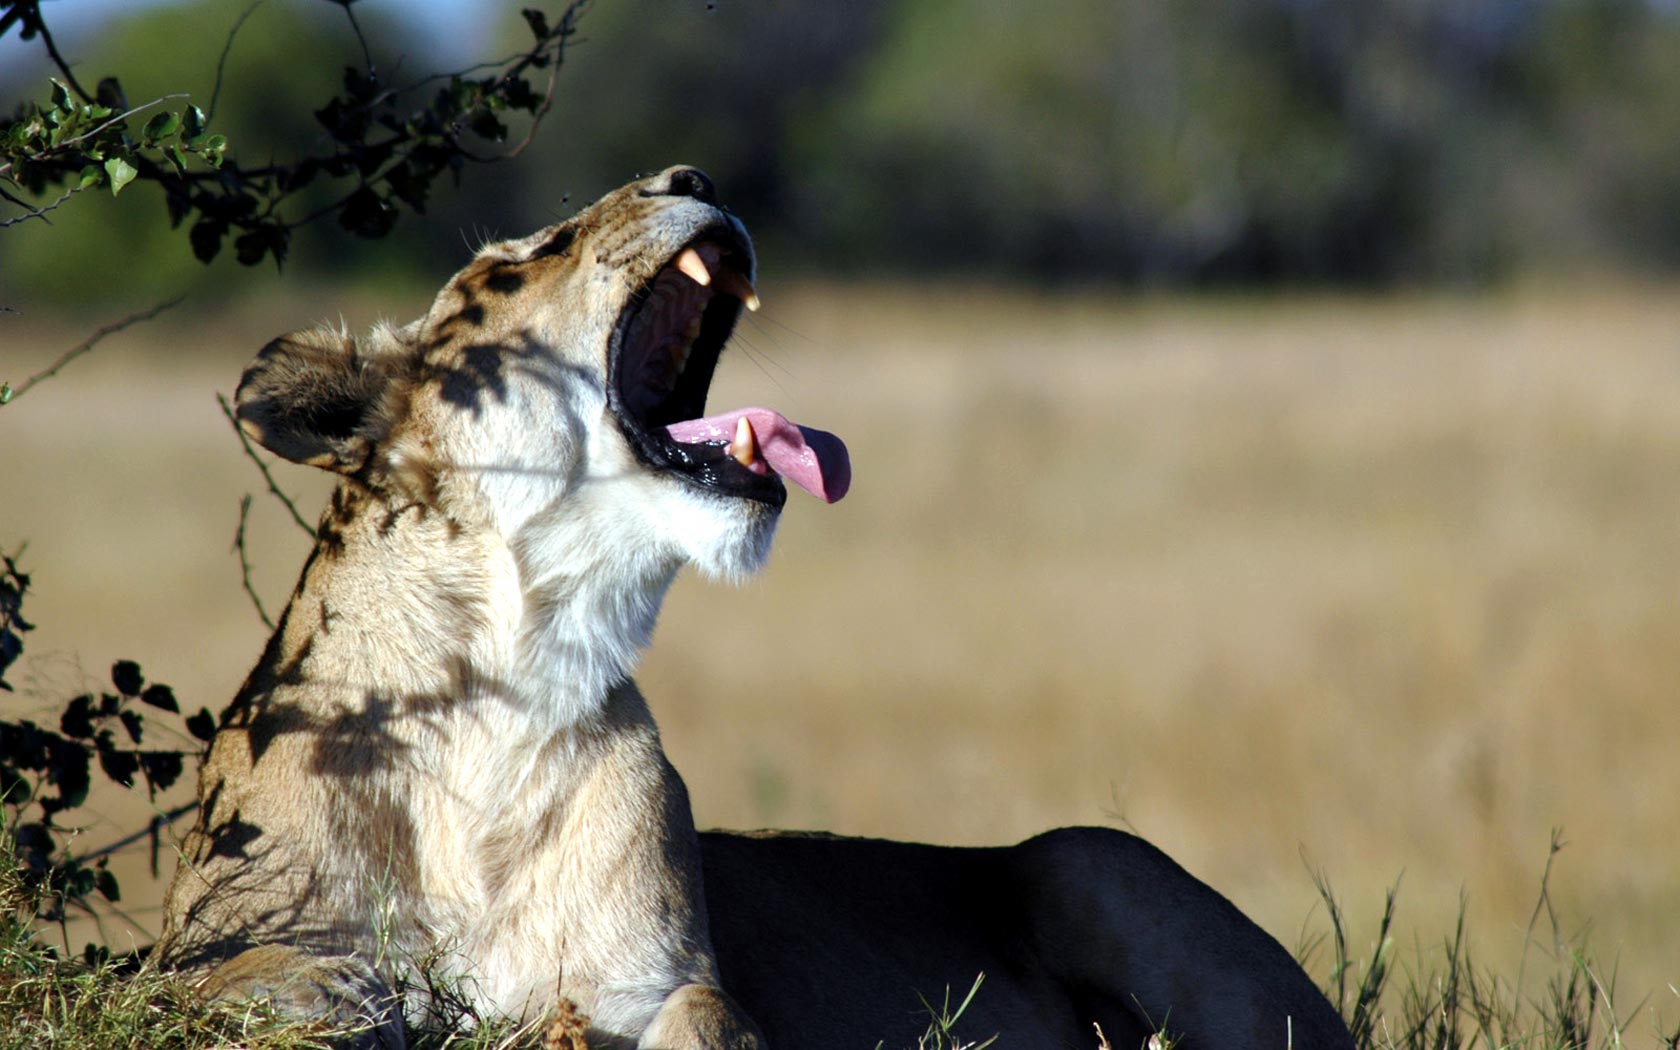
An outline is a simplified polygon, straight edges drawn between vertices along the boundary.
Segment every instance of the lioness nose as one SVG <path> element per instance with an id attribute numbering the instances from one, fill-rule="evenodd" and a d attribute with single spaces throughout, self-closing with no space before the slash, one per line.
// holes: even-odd
<path id="1" fill-rule="evenodd" d="M 662 173 L 665 183 L 664 191 L 655 191 L 659 195 L 684 196 L 692 197 L 702 202 L 712 204 L 717 202 L 716 188 L 710 177 L 700 170 L 689 167 L 674 167 Z"/>

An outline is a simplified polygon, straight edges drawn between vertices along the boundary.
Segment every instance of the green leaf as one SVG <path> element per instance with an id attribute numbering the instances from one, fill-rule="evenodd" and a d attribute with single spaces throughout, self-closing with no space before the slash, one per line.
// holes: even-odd
<path id="1" fill-rule="evenodd" d="M 190 141 L 204 134 L 206 119 L 204 113 L 198 106 L 192 104 L 182 113 L 180 136 L 183 143 L 191 145 Z"/>
<path id="2" fill-rule="evenodd" d="M 119 194 L 124 187 L 136 177 L 137 171 L 127 160 L 121 157 L 111 157 L 104 162 L 104 169 L 110 177 L 113 196 Z"/>
<path id="3" fill-rule="evenodd" d="M 142 133 L 148 146 L 156 143 L 160 140 L 176 132 L 180 128 L 180 118 L 174 113 L 165 111 L 154 115 L 145 125 Z"/>
<path id="4" fill-rule="evenodd" d="M 14 391 L 9 383 L 0 383 L 0 405 L 9 403 L 14 395 Z"/>
<path id="5" fill-rule="evenodd" d="M 225 221 L 202 217 L 189 231 L 189 240 L 195 257 L 204 263 L 210 263 L 219 252 L 222 240 L 228 230 Z"/>
<path id="6" fill-rule="evenodd" d="M 162 151 L 164 156 L 179 173 L 186 173 L 184 157 L 179 146 L 172 143 L 163 147 Z"/>
<path id="7" fill-rule="evenodd" d="M 125 93 L 116 77 L 106 76 L 97 83 L 95 93 L 96 99 L 99 104 L 108 107 L 114 111 L 125 111 L 129 108 Z"/>
<path id="8" fill-rule="evenodd" d="M 397 215 L 396 208 L 368 187 L 364 186 L 349 196 L 340 208 L 339 223 L 348 232 L 369 239 L 377 239 L 385 236 L 394 225 Z"/>
<path id="9" fill-rule="evenodd" d="M 520 12 L 536 38 L 540 40 L 547 37 L 550 31 L 545 14 L 540 10 L 532 8 L 524 8 Z"/>
<path id="10" fill-rule="evenodd" d="M 497 142 L 505 141 L 507 133 L 507 127 L 487 109 L 481 109 L 474 115 L 469 124 L 473 132 L 483 138 Z"/>
<path id="11" fill-rule="evenodd" d="M 103 173 L 98 165 L 91 164 L 86 166 L 81 170 L 77 189 L 85 189 L 100 182 L 104 177 Z"/>
<path id="12" fill-rule="evenodd" d="M 50 78 L 52 84 L 51 101 L 54 108 L 68 113 L 72 111 L 72 106 L 67 88 L 55 78 Z"/>

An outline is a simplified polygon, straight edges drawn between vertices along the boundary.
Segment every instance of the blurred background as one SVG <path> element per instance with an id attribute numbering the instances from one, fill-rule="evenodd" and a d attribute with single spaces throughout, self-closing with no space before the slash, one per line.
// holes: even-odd
<path id="1" fill-rule="evenodd" d="M 249 534 L 257 592 L 277 610 L 309 545 L 241 454 L 213 400 L 269 337 L 320 321 L 410 320 L 479 242 L 554 222 L 630 176 L 685 161 L 707 169 L 758 240 L 765 310 L 739 331 L 712 403 L 766 403 L 848 439 L 857 473 L 853 494 L 834 508 L 792 499 L 770 570 L 741 589 L 681 580 L 641 677 L 703 825 L 809 827 L 957 843 L 1010 841 L 1059 823 L 1113 823 L 1145 834 L 1292 946 L 1325 927 L 1309 871 L 1329 875 L 1359 936 L 1373 933 L 1384 889 L 1401 876 L 1401 947 L 1428 951 L 1450 932 L 1463 895 L 1481 961 L 1516 971 L 1554 828 L 1565 842 L 1548 889 L 1565 934 L 1588 929 L 1621 1013 L 1680 1018 L 1680 549 L 1680 8 L 1665 0 L 1175 0 L 1171 2 L 603 0 L 586 12 L 543 131 L 519 160 L 470 170 L 382 241 L 355 240 L 328 221 L 298 232 L 284 270 L 197 263 L 152 187 L 82 196 L 50 216 L 0 233 L 0 380 L 36 373 L 103 321 L 184 291 L 187 304 L 108 343 L 0 413 L 0 546 L 23 543 L 37 591 L 17 711 L 50 712 L 124 656 L 213 711 L 230 698 L 265 638 L 230 551 L 243 493 L 259 493 Z M 311 118 L 361 52 L 335 4 L 267 0 L 234 40 L 215 125 L 246 158 L 308 150 L 324 134 Z M 43 4 L 76 68 L 120 75 L 131 100 L 185 89 L 205 98 L 240 2 Z M 415 75 L 508 54 L 529 39 L 515 4 L 362 0 L 355 8 L 384 67 Z M 47 95 L 40 46 L 0 38 L 0 102 Z M 134 873 L 112 941 L 156 932 L 155 889 Z M 115 839 L 146 806 L 112 797 L 88 843 Z M 281 484 L 318 506 L 326 480 L 287 465 Z"/>

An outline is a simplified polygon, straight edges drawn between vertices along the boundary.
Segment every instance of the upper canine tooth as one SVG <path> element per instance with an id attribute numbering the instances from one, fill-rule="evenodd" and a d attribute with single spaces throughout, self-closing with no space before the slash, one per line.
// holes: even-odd
<path id="1" fill-rule="evenodd" d="M 712 276 L 708 270 L 704 260 L 694 247 L 688 247 L 683 250 L 674 261 L 675 267 L 698 284 L 702 286 L 709 286 L 712 281 Z"/>
<path id="2" fill-rule="evenodd" d="M 745 276 L 736 271 L 726 268 L 719 271 L 718 284 L 719 289 L 739 299 L 749 311 L 756 312 L 760 307 L 760 301 L 752 284 Z"/>

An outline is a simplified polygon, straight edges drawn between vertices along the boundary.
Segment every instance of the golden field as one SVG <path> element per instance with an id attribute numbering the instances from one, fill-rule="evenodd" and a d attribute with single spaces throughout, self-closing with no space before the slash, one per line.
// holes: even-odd
<path id="1" fill-rule="evenodd" d="M 1326 872 L 1352 917 L 1355 941 L 1373 931 L 1383 892 L 1401 873 L 1401 948 L 1446 937 L 1463 891 L 1479 961 L 1514 975 L 1553 827 L 1566 840 L 1549 887 L 1566 934 L 1587 926 L 1605 978 L 1618 969 L 1616 1009 L 1680 1020 L 1680 431 L 1680 294 L 1669 288 L 1546 288 L 1483 296 L 1162 298 L 945 288 L 779 286 L 765 283 L 766 311 L 740 329 L 711 404 L 764 403 L 847 438 L 856 468 L 852 495 L 832 508 L 792 494 L 770 569 L 741 589 L 682 578 L 640 676 L 703 825 L 804 827 L 956 843 L 1009 842 L 1055 824 L 1113 822 L 1149 837 L 1291 945 L 1325 926 L 1307 866 Z M 111 660 L 132 656 L 192 709 L 226 703 L 265 640 L 230 550 L 243 493 L 257 493 L 249 539 L 258 592 L 276 613 L 308 548 L 235 442 L 214 401 L 267 338 L 331 315 L 361 327 L 376 311 L 326 294 L 202 319 L 176 312 L 116 337 L 0 412 L 0 547 L 27 540 L 34 623 L 8 712 L 52 720 L 66 696 L 102 682 Z M 0 378 L 18 383 L 107 317 L 48 324 L 0 317 Z M 157 919 L 143 851 L 124 855 L 122 907 L 144 933 Z M 141 805 L 107 794 L 83 841 L 93 848 L 132 828 Z M 282 464 L 276 474 L 314 516 L 325 478 Z M 425 306 L 414 299 L 378 305 L 404 320 Z"/>

